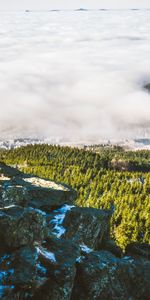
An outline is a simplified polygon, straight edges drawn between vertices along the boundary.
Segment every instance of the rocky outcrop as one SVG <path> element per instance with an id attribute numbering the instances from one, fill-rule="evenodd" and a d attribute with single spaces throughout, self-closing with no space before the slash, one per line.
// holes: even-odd
<path id="1" fill-rule="evenodd" d="M 75 207 L 66 213 L 66 216 L 63 224 L 66 229 L 64 236 L 65 238 L 70 239 L 81 244 L 84 244 L 93 249 L 97 249 L 100 245 L 101 244 L 105 242 L 105 240 L 109 240 L 109 231 L 110 233 L 109 223 L 111 215 L 111 212 L 104 210 L 100 210 L 92 208 L 79 208 Z"/>
<path id="2" fill-rule="evenodd" d="M 142 257 L 148 260 L 150 260 L 150 245 L 142 243 L 141 244 L 139 243 L 132 243 L 128 245 L 125 250 L 126 255 L 128 255 L 132 256 L 136 258 L 142 258 Z"/>
<path id="3" fill-rule="evenodd" d="M 123 255 L 122 250 L 115 242 L 116 241 L 110 240 L 106 240 L 101 244 L 99 244 L 98 250 L 105 250 L 110 252 L 116 256 L 116 257 L 120 257 L 120 259 Z"/>
<path id="4" fill-rule="evenodd" d="M 14 205 L 6 208 L 0 209 L 0 239 L 3 246 L 11 248 L 16 248 L 21 246 L 28 245 L 32 244 L 34 241 L 43 240 L 48 236 L 48 230 L 46 222 L 46 214 L 41 211 L 34 209 L 30 207 L 29 208 L 25 208 L 17 206 Z"/>
<path id="5" fill-rule="evenodd" d="M 98 299 L 107 300 L 111 299 L 114 300 L 127 299 L 125 300 L 134 299 L 149 299 L 150 291 L 149 278 L 150 280 L 150 264 L 145 263 L 145 266 L 144 264 L 129 257 L 125 257 L 121 259 L 117 258 L 109 252 L 105 251 L 100 251 L 98 252 L 92 252 L 86 255 L 86 257 L 81 260 L 77 267 L 77 274 L 73 291 L 71 300 L 77 300 L 75 299 L 86 300 Z"/>
<path id="6" fill-rule="evenodd" d="M 40 178 L 24 174 L 14 168 L 9 167 L 1 163 L 0 166 L 0 207 L 5 207 L 13 204 L 17 205 L 26 206 L 30 206 L 44 211 L 49 212 L 53 209 L 58 207 L 64 204 L 64 203 L 69 204 L 74 203 L 76 196 L 76 192 L 70 188 L 64 185 L 55 183 L 55 182 Z"/>
<path id="7" fill-rule="evenodd" d="M 7 300 L 74 300 L 78 299 L 83 300 L 130 300 L 150 299 L 150 287 L 149 283 L 150 277 L 149 246 L 144 244 L 133 244 L 127 247 L 125 256 L 119 247 L 109 238 L 109 224 L 111 215 L 111 211 L 88 208 L 79 208 L 74 206 L 75 197 L 76 193 L 67 187 L 36 177 L 26 175 L 12 168 L 1 164 L 0 183 L 1 184 L 0 195 L 0 299 Z"/>
<path id="8" fill-rule="evenodd" d="M 56 299 L 69 300 L 71 297 L 72 291 L 74 284 L 76 272 L 76 260 L 80 255 L 80 249 L 78 245 L 69 240 L 68 241 L 56 238 L 48 238 L 44 247 L 38 247 L 39 253 L 39 258 L 41 266 L 45 268 L 46 272 L 47 280 L 35 294 L 34 298 L 37 299 L 38 297 L 43 300 L 46 299 Z M 51 259 L 48 259 L 49 253 L 51 253 Z"/>

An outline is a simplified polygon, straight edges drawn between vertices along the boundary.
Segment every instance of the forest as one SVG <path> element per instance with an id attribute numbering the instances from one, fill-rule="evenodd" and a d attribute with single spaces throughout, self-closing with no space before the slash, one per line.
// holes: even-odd
<path id="1" fill-rule="evenodd" d="M 78 194 L 76 205 L 84 207 L 106 208 L 112 210 L 111 227 L 111 234 L 118 244 L 123 250 L 130 243 L 135 241 L 143 243 L 150 243 L 150 150 L 126 151 L 122 147 L 114 146 L 108 146 L 84 147 L 84 149 L 51 145 L 44 145 L 31 145 L 9 150 L 0 150 L 0 161 L 4 162 L 12 166 L 18 167 L 21 171 L 66 184 L 74 188 Z"/>

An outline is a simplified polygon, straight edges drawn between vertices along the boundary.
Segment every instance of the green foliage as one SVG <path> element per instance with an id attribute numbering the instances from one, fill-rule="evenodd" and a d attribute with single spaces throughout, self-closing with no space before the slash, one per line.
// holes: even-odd
<path id="1" fill-rule="evenodd" d="M 77 190 L 78 194 L 77 205 L 81 206 L 101 208 L 111 208 L 114 212 L 111 223 L 111 231 L 112 235 L 116 240 L 119 245 L 123 248 L 129 243 L 133 241 L 150 243 L 150 151 L 125 151 L 121 148 L 117 147 L 102 147 L 92 148 L 88 150 L 66 147 L 43 145 L 38 145 L 32 146 L 28 146 L 8 151 L 0 150 L 0 159 L 8 164 L 17 166 L 24 172 L 33 174 L 59 182 L 62 182 L 70 185 Z"/>

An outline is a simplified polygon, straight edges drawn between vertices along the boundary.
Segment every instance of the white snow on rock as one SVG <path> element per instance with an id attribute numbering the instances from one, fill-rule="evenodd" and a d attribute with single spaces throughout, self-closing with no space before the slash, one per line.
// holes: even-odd
<path id="1" fill-rule="evenodd" d="M 2 181 L 6 181 L 10 180 L 10 178 L 2 174 L 0 176 L 0 180 Z"/>
<path id="2" fill-rule="evenodd" d="M 40 254 L 49 260 L 54 263 L 56 263 L 56 261 L 55 254 L 47 250 L 42 247 L 36 247 L 38 253 Z"/>
<path id="3" fill-rule="evenodd" d="M 59 213 L 54 216 L 54 217 L 50 222 L 53 226 L 54 224 L 54 232 L 53 232 L 58 238 L 62 236 L 65 232 L 66 230 L 62 225 L 63 222 L 65 218 L 66 213 L 71 210 L 74 206 L 66 205 L 65 203 L 65 205 L 58 209 L 53 212 L 55 213 Z"/>
<path id="4" fill-rule="evenodd" d="M 47 271 L 47 269 L 39 263 L 37 265 L 37 269 L 40 274 L 45 275 L 46 275 Z"/>
<path id="5" fill-rule="evenodd" d="M 0 207 L 0 210 L 7 209 L 14 207 L 16 206 L 14 205 L 8 205 L 10 206 Z"/>
<path id="6" fill-rule="evenodd" d="M 88 246 L 84 244 L 80 244 L 80 247 L 81 251 L 87 254 L 91 253 L 91 252 L 94 250 L 88 247 Z M 80 263 L 85 256 L 84 255 L 80 255 L 82 256 L 79 256 L 76 260 L 77 263 Z"/>
<path id="7" fill-rule="evenodd" d="M 122 260 L 127 261 L 131 262 L 130 263 L 134 262 L 134 259 L 130 256 L 124 256 L 122 259 Z"/>
<path id="8" fill-rule="evenodd" d="M 76 260 L 77 263 L 80 263 L 82 260 L 84 256 L 79 256 Z"/>
<path id="9" fill-rule="evenodd" d="M 80 247 L 83 252 L 88 253 L 90 253 L 94 250 L 90 248 L 84 244 L 80 244 Z"/>

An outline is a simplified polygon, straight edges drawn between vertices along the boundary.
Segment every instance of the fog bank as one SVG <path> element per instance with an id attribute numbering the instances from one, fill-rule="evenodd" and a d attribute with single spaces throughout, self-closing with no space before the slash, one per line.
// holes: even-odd
<path id="1" fill-rule="evenodd" d="M 142 87 L 144 83 L 150 82 L 150 37 L 149 33 L 150 23 L 150 11 L 123 11 L 119 13 L 114 11 L 83 12 L 13 13 L 0 13 L 0 134 L 1 138 L 18 137 L 62 137 L 66 140 L 87 140 L 91 139 L 95 141 L 102 138 L 129 138 L 141 136 L 148 136 L 150 132 L 150 95 Z"/>

